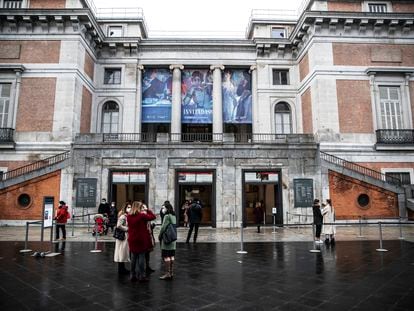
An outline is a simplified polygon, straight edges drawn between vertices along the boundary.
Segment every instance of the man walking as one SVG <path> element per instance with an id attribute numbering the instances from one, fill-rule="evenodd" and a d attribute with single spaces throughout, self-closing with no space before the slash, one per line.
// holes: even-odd
<path id="1" fill-rule="evenodd" d="M 201 203 L 198 199 L 194 199 L 194 200 L 189 209 L 188 210 L 188 216 L 190 225 L 186 241 L 186 243 L 189 243 L 193 229 L 195 229 L 194 232 L 193 242 L 196 243 L 198 232 L 199 226 L 201 222 L 202 216 L 202 208 Z"/>

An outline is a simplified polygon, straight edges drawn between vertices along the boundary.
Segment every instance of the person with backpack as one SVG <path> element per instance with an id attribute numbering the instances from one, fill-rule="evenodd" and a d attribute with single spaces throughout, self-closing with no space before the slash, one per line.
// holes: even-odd
<path id="1" fill-rule="evenodd" d="M 202 208 L 201 203 L 198 199 L 194 199 L 194 200 L 189 209 L 188 210 L 188 216 L 190 225 L 186 241 L 188 244 L 194 228 L 194 233 L 193 241 L 195 244 L 197 239 L 199 226 L 200 225 L 202 218 Z"/>
<path id="2" fill-rule="evenodd" d="M 68 207 L 64 201 L 59 201 L 59 204 L 56 216 L 55 218 L 56 222 L 56 234 L 55 238 L 56 240 L 65 240 L 66 238 L 66 225 L 67 221 L 70 217 L 70 215 L 68 211 Z M 62 238 L 60 239 L 59 236 L 60 231 L 62 231 Z"/>
<path id="3" fill-rule="evenodd" d="M 168 243 L 164 240 L 166 240 L 163 236 L 167 230 L 169 226 L 173 226 L 173 229 L 176 230 L 176 218 L 174 210 L 172 205 L 168 202 L 169 203 L 164 203 L 165 213 L 159 235 L 159 240 L 161 244 L 162 259 L 163 259 L 165 267 L 165 274 L 160 277 L 161 280 L 168 280 L 172 279 L 174 274 L 173 270 L 173 266 L 175 259 L 176 241 L 172 241 Z"/>

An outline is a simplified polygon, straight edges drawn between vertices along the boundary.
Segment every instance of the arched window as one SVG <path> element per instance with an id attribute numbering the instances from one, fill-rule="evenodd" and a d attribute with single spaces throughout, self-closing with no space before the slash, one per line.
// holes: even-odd
<path id="1" fill-rule="evenodd" d="M 118 132 L 119 112 L 119 107 L 117 103 L 113 101 L 108 101 L 103 105 L 102 116 L 102 123 L 101 130 L 102 128 L 102 133 L 116 133 Z"/>
<path id="2" fill-rule="evenodd" d="M 291 113 L 289 105 L 285 102 L 279 102 L 275 107 L 275 116 L 276 134 L 288 134 L 292 133 L 291 120 Z"/>

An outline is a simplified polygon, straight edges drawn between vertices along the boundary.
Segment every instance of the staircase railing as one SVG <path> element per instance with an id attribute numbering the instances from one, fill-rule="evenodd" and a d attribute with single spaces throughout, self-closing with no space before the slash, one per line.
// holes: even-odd
<path id="1" fill-rule="evenodd" d="M 401 186 L 401 180 L 392 176 L 388 176 L 380 172 L 343 159 L 321 151 L 320 152 L 321 159 L 331 163 L 342 167 L 356 172 L 370 177 L 375 179 L 395 185 Z"/>
<path id="2" fill-rule="evenodd" d="M 16 177 L 21 176 L 34 171 L 51 166 L 52 165 L 62 162 L 70 157 L 70 151 L 68 151 L 63 153 L 41 160 L 35 162 L 18 168 L 16 169 L 5 172 L 1 175 L 0 176 L 0 180 L 3 181 L 11 179 Z"/>

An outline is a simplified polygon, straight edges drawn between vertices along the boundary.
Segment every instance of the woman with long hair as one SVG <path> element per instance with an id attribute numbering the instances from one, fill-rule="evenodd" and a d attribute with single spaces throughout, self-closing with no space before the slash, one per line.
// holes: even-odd
<path id="1" fill-rule="evenodd" d="M 127 241 L 128 235 L 128 231 L 127 216 L 131 209 L 131 204 L 126 203 L 123 208 L 119 211 L 118 216 L 117 225 L 116 223 L 116 228 L 125 232 L 125 239 L 123 240 L 115 239 L 115 243 L 114 262 L 118 262 L 118 274 L 128 274 L 129 272 L 125 267 L 125 262 L 129 262 L 129 254 L 128 239 Z"/>
<path id="2" fill-rule="evenodd" d="M 176 218 L 174 210 L 171 204 L 166 202 L 164 205 L 165 209 L 166 209 L 161 228 L 160 229 L 159 239 L 161 244 L 161 248 L 162 256 L 164 262 L 165 268 L 165 274 L 160 277 L 161 280 L 167 280 L 172 279 L 174 274 L 173 271 L 173 266 L 175 259 L 176 241 L 167 244 L 163 241 L 162 236 L 165 231 L 170 224 L 176 227 Z"/>
<path id="3" fill-rule="evenodd" d="M 131 267 L 130 280 L 133 282 L 138 280 L 141 282 L 147 282 L 148 280 L 145 273 L 145 253 L 149 251 L 152 247 L 151 237 L 147 227 L 147 222 L 155 219 L 156 217 L 153 212 L 148 208 L 145 212 L 143 209 L 143 203 L 135 201 L 132 204 L 131 213 L 127 216 L 128 226 L 128 243 L 131 254 Z M 136 269 L 138 265 L 138 274 L 137 276 Z"/>

